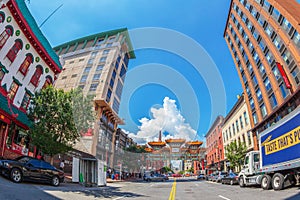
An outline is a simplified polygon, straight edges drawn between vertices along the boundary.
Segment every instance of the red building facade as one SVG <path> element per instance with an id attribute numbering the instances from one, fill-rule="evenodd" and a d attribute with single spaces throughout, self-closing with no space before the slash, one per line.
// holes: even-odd
<path id="1" fill-rule="evenodd" d="M 3 0 L 0 4 L 0 95 L 0 157 L 7 158 L 13 158 L 22 155 L 36 156 L 36 149 L 30 143 L 30 139 L 27 133 L 32 123 L 27 117 L 26 112 L 30 104 L 30 100 L 33 96 L 35 92 L 48 85 L 53 83 L 57 75 L 61 70 L 59 59 L 52 49 L 46 38 L 44 37 L 26 6 L 24 0 Z"/>
<path id="2" fill-rule="evenodd" d="M 209 170 L 214 171 L 219 170 L 219 171 L 224 169 L 223 163 L 224 157 L 224 153 L 222 135 L 222 127 L 224 119 L 222 116 L 218 116 L 214 122 L 210 129 L 205 136 L 206 138 L 206 148 L 207 164 L 206 168 Z"/>

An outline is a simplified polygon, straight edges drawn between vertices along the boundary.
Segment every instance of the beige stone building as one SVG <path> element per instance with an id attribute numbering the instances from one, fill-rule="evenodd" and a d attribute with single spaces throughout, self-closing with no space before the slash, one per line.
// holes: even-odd
<path id="1" fill-rule="evenodd" d="M 88 134 L 82 137 L 90 153 L 97 157 L 97 158 L 106 162 L 108 166 L 114 167 L 113 158 L 115 147 L 115 139 L 118 125 L 124 122 L 118 115 L 122 91 L 128 66 L 129 59 L 136 58 L 132 49 L 132 45 L 126 28 L 99 33 L 84 37 L 65 43 L 53 48 L 63 61 L 63 70 L 55 83 L 55 88 L 61 88 L 67 91 L 73 88 L 81 87 L 85 95 L 89 94 L 94 96 L 95 109 L 97 113 L 97 120 L 95 124 L 93 134 Z"/>
<path id="2" fill-rule="evenodd" d="M 253 150 L 254 146 L 253 135 L 251 131 L 251 125 L 250 123 L 248 109 L 244 98 L 244 94 L 238 98 L 238 100 L 225 118 L 224 123 L 222 129 L 223 142 L 225 155 L 224 156 L 224 170 L 227 171 L 229 164 L 229 163 L 226 157 L 226 148 L 231 142 L 235 141 L 238 143 L 244 142 L 247 147 L 248 151 L 249 151 Z"/>

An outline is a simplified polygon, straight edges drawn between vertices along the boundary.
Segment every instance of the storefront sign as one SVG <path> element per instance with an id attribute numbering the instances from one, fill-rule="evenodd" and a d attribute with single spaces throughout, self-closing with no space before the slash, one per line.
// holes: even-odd
<path id="1" fill-rule="evenodd" d="M 291 89 L 291 85 L 286 73 L 283 68 L 283 67 L 280 63 L 276 62 L 276 64 L 282 77 L 284 82 L 286 86 L 286 88 Z"/>

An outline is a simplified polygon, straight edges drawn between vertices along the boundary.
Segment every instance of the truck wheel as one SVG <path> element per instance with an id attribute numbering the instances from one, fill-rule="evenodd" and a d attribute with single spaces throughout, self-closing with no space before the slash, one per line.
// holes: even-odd
<path id="1" fill-rule="evenodd" d="M 270 176 L 268 175 L 264 175 L 261 182 L 261 188 L 265 189 L 263 190 L 267 190 L 271 189 L 271 180 L 272 180 Z"/>
<path id="2" fill-rule="evenodd" d="M 239 179 L 239 183 L 240 187 L 245 187 L 244 178 L 241 176 Z"/>
<path id="3" fill-rule="evenodd" d="M 284 185 L 284 177 L 281 173 L 278 173 L 274 174 L 274 175 L 272 179 L 272 186 L 274 190 L 279 190 L 283 189 Z"/>

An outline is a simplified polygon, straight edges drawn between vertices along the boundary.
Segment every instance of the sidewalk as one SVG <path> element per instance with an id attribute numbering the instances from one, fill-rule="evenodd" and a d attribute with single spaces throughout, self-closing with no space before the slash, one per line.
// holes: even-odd
<path id="1" fill-rule="evenodd" d="M 115 180 L 117 179 L 112 180 L 111 178 L 107 178 L 107 183 L 111 183 L 126 182 L 139 182 L 144 180 L 140 178 L 138 178 L 130 177 L 132 178 L 128 178 L 120 180 Z M 67 183 L 73 183 L 72 180 L 72 176 L 70 175 L 65 175 L 65 177 L 64 182 Z"/>

